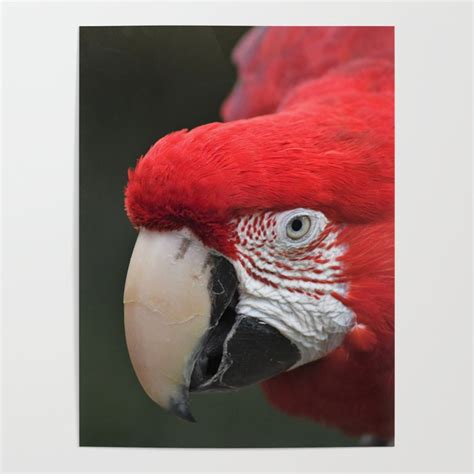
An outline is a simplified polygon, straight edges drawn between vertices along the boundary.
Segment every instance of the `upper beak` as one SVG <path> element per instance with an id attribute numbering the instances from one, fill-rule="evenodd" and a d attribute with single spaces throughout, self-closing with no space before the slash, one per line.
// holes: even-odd
<path id="1" fill-rule="evenodd" d="M 237 278 L 232 264 L 226 259 L 211 252 L 188 231 L 158 232 L 141 229 L 130 262 L 124 294 L 125 330 L 127 344 L 133 367 L 146 393 L 158 404 L 186 420 L 194 421 L 189 408 L 189 391 L 219 390 L 237 388 L 272 376 L 289 368 L 299 360 L 299 352 L 295 345 L 270 326 L 255 318 L 241 317 L 235 312 L 238 301 Z"/>

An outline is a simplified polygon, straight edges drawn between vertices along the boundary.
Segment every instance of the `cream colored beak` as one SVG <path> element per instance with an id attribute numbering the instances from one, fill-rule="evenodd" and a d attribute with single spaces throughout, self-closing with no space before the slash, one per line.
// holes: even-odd
<path id="1" fill-rule="evenodd" d="M 142 229 L 135 244 L 128 271 L 124 294 L 125 332 L 128 349 L 133 367 L 140 382 L 149 397 L 163 407 L 186 419 L 193 421 L 188 405 L 188 394 L 193 361 L 202 339 L 209 327 L 212 308 L 212 302 L 208 287 L 210 279 L 211 270 L 209 250 L 205 247 L 186 230 L 170 232 L 158 232 Z"/>
<path id="2" fill-rule="evenodd" d="M 125 333 L 131 361 L 139 381 L 150 398 L 167 410 L 184 419 L 194 421 L 189 408 L 189 392 L 227 391 L 250 385 L 274 376 L 294 366 L 302 358 L 298 347 L 275 328 L 260 318 L 239 313 L 240 287 L 233 263 L 224 256 L 210 251 L 189 231 L 160 232 L 141 229 L 131 259 L 124 291 Z"/>

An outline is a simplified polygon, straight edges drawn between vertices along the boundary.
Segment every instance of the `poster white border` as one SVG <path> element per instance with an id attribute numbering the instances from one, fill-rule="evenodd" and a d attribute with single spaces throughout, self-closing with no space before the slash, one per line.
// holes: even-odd
<path id="1" fill-rule="evenodd" d="M 469 472 L 472 468 L 472 224 L 472 144 L 471 140 L 472 6 L 469 2 L 249 2 L 4 2 L 2 8 L 2 471 L 115 472 L 185 471 L 204 472 L 252 471 L 366 472 L 423 471 Z M 396 38 L 396 446 L 392 448 L 238 449 L 87 448 L 78 446 L 78 150 L 78 27 L 82 25 L 145 25 L 285 25 L 394 25 Z"/>

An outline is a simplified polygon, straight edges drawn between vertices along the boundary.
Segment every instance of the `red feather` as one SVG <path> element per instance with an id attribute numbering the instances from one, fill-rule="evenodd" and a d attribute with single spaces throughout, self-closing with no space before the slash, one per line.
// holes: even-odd
<path id="1" fill-rule="evenodd" d="M 274 112 L 281 103 L 282 99 L 299 84 L 307 80 L 321 77 L 332 68 L 349 63 L 353 60 L 364 58 L 386 59 L 393 63 L 394 40 L 392 27 L 275 27 L 271 28 L 255 28 L 244 37 L 234 51 L 233 57 L 239 68 L 239 77 L 233 92 L 222 106 L 222 115 L 226 121 L 250 117 Z"/>
<path id="2" fill-rule="evenodd" d="M 158 141 L 130 172 L 126 195 L 126 207 L 129 218 L 137 226 L 166 230 L 189 226 L 207 244 L 231 257 L 235 256 L 229 219 L 262 210 L 283 210 L 304 207 L 324 212 L 330 220 L 344 226 L 338 240 L 348 248 L 342 262 L 349 290 L 343 301 L 356 313 L 358 326 L 347 335 L 343 345 L 324 358 L 263 382 L 263 388 L 269 400 L 284 411 L 334 425 L 354 435 L 369 433 L 388 439 L 393 436 L 394 243 L 393 238 L 394 182 L 393 37 L 393 28 L 300 28 L 253 29 L 236 48 L 234 56 L 239 68 L 239 82 L 221 110 L 228 123 L 216 123 L 173 133 Z"/>
<path id="3" fill-rule="evenodd" d="M 393 222 L 387 221 L 374 224 L 347 226 L 338 238 L 347 245 L 348 249 L 342 260 L 345 278 L 349 281 L 349 292 L 343 302 L 355 312 L 358 325 L 346 336 L 343 345 L 324 358 L 280 375 L 263 383 L 265 394 L 272 403 L 289 414 L 306 416 L 329 425 L 336 426 L 353 435 L 372 434 L 386 440 L 392 439 L 394 432 L 394 326 L 393 322 L 394 306 L 394 255 Z"/>

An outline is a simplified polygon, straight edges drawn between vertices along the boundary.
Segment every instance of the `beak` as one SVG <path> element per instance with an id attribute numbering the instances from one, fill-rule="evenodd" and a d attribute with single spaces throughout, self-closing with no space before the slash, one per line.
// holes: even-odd
<path id="1" fill-rule="evenodd" d="M 220 391 L 238 388 L 271 377 L 295 365 L 301 359 L 297 347 L 277 330 L 257 318 L 240 316 L 237 308 L 239 299 L 238 280 L 232 264 L 225 258 L 212 253 L 188 231 L 158 232 L 141 229 L 130 262 L 124 294 L 125 330 L 127 346 L 136 375 L 147 394 L 158 404 L 184 419 L 194 421 L 189 408 L 189 391 Z"/>

